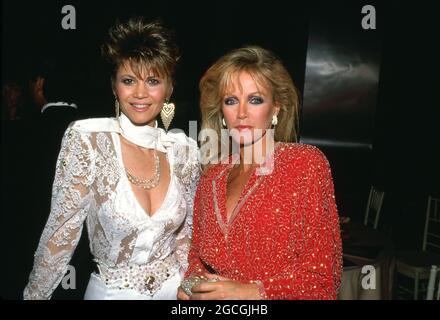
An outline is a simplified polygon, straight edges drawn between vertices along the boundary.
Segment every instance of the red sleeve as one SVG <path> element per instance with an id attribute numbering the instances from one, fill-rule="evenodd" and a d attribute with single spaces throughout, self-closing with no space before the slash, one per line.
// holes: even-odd
<path id="1" fill-rule="evenodd" d="M 185 274 L 185 278 L 190 276 L 194 274 L 200 274 L 208 272 L 201 262 L 199 257 L 199 253 L 200 247 L 199 248 L 200 240 L 199 236 L 200 234 L 199 230 L 200 220 L 200 214 L 201 192 L 200 187 L 204 180 L 202 176 L 198 185 L 195 196 L 194 201 L 193 224 L 193 229 L 191 247 L 188 256 L 188 268 Z"/>
<path id="2" fill-rule="evenodd" d="M 339 288 L 342 268 L 342 249 L 338 214 L 335 201 L 333 184 L 330 167 L 326 157 L 316 148 L 316 152 L 312 152 L 312 160 L 308 159 L 310 164 L 304 172 L 308 180 L 308 190 L 300 201 L 302 209 L 298 214 L 294 214 L 294 219 L 301 218 L 301 230 L 299 238 L 302 248 L 296 256 L 292 265 L 276 277 L 269 279 L 261 279 L 263 298 L 272 299 L 336 299 Z"/>

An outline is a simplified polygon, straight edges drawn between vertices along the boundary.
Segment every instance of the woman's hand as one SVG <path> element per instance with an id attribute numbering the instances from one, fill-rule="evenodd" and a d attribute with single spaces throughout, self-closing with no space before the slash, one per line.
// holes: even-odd
<path id="1" fill-rule="evenodd" d="M 256 300 L 261 299 L 257 284 L 251 283 L 243 283 L 213 274 L 208 273 L 203 275 L 211 281 L 204 282 L 193 287 L 192 290 L 193 294 L 188 298 L 192 300 Z M 189 297 L 185 295 L 182 289 L 183 296 Z M 178 298 L 182 296 L 179 292 Z"/>
<path id="2" fill-rule="evenodd" d="M 190 300 L 190 297 L 185 293 L 181 287 L 178 288 L 177 299 L 180 300 Z"/>

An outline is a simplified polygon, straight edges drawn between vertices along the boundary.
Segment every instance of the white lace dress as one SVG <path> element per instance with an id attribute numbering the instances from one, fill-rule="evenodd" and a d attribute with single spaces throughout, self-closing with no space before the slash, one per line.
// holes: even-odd
<path id="1" fill-rule="evenodd" d="M 49 299 L 68 269 L 69 262 L 80 238 L 84 221 L 86 221 L 91 251 L 100 271 L 91 275 L 85 299 L 176 299 L 177 289 L 187 265 L 187 258 L 192 230 L 193 197 L 200 174 L 196 142 L 182 133 L 175 134 L 165 133 L 162 129 L 152 128 L 152 138 L 166 153 L 170 168 L 171 177 L 169 187 L 162 205 L 151 217 L 147 214 L 136 199 L 125 173 L 122 160 L 120 139 L 116 120 L 111 118 L 81 120 L 71 124 L 64 135 L 61 150 L 58 158 L 52 196 L 51 211 L 35 254 L 34 266 L 24 293 L 24 299 Z"/>

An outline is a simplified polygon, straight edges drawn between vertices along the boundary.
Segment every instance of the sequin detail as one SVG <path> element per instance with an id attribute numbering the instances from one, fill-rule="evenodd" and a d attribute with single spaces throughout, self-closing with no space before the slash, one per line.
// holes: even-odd
<path id="1" fill-rule="evenodd" d="M 336 299 L 342 271 L 342 250 L 338 214 L 335 201 L 330 165 L 322 152 L 314 146 L 290 143 L 278 143 L 274 153 L 275 167 L 271 174 L 263 176 L 253 173 L 245 186 L 232 219 L 228 222 L 226 218 L 226 182 L 231 166 L 227 164 L 219 164 L 210 168 L 200 180 L 195 198 L 193 241 L 189 256 L 189 267 L 185 276 L 214 271 L 223 276 L 245 283 L 261 283 L 260 296 L 269 299 Z"/>
<path id="2" fill-rule="evenodd" d="M 161 287 L 165 281 L 178 272 L 179 266 L 177 259 L 174 255 L 170 255 L 163 260 L 155 260 L 149 264 L 144 264 L 140 265 L 134 264 L 121 267 L 114 267 L 108 266 L 100 260 L 94 260 L 98 263 L 99 275 L 102 281 L 109 287 L 121 289 L 133 289 L 142 294 L 153 296 Z"/>

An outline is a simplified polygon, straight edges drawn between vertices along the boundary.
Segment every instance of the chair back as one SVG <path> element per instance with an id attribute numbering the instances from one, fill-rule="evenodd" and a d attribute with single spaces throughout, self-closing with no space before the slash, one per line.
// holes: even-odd
<path id="1" fill-rule="evenodd" d="M 424 232 L 423 236 L 423 240 L 422 251 L 428 251 L 434 253 L 440 253 L 440 198 L 435 198 L 430 195 L 428 198 L 426 217 Z"/>
<path id="2" fill-rule="evenodd" d="M 385 192 L 379 190 L 373 186 L 370 188 L 370 192 L 367 204 L 364 220 L 364 225 L 369 226 L 375 229 L 379 228 L 378 227 L 379 219 Z"/>

